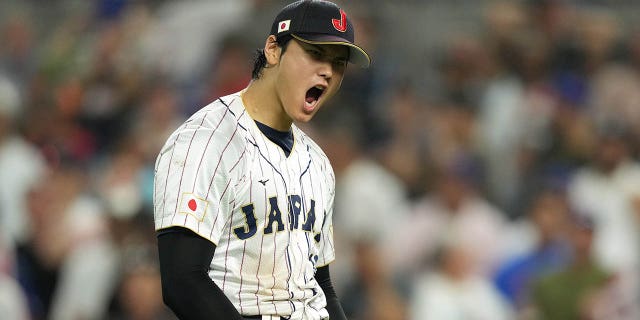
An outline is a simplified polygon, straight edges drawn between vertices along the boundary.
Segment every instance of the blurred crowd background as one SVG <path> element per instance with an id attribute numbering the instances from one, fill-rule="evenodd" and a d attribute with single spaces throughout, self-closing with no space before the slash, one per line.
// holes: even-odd
<path id="1" fill-rule="evenodd" d="M 357 27 L 356 39 L 374 58 L 371 69 L 349 68 L 340 93 L 310 124 L 301 125 L 325 150 L 333 164 L 338 182 L 334 218 L 337 259 L 331 266 L 332 277 L 349 320 L 640 319 L 640 30 L 638 1 L 524 0 L 520 1 L 442 0 L 339 0 Z M 288 1 L 234 0 L 169 1 L 165 0 L 6 0 L 0 2 L 0 316 L 4 319 L 175 319 L 162 303 L 152 211 L 153 166 L 157 154 L 168 135 L 189 115 L 218 96 L 238 91 L 248 85 L 254 50 L 263 45 L 274 16 Z"/>

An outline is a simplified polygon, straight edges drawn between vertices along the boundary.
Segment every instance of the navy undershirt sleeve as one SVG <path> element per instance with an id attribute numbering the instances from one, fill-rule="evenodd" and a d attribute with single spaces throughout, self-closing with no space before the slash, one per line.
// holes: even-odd
<path id="1" fill-rule="evenodd" d="M 332 284 L 330 277 L 329 266 L 325 266 L 317 269 L 315 276 L 316 280 L 319 284 L 323 291 L 325 295 L 327 303 L 327 310 L 329 314 L 331 320 L 347 320 L 346 316 L 339 301 L 335 291 Z"/>
<path id="2" fill-rule="evenodd" d="M 209 266 L 215 252 L 216 246 L 209 241 L 199 236 L 190 230 L 180 227 L 172 227 L 158 232 L 158 244 L 163 301 L 181 320 L 222 319 L 242 320 L 241 316 L 221 289 L 212 281 L 208 275 Z"/>

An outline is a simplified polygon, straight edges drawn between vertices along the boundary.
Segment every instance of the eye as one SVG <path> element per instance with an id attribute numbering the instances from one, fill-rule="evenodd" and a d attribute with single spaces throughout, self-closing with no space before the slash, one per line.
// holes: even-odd
<path id="1" fill-rule="evenodd" d="M 309 55 L 315 59 L 321 59 L 323 55 L 321 51 L 311 48 L 306 50 Z"/>
<path id="2" fill-rule="evenodd" d="M 334 65 L 338 66 L 343 67 L 347 65 L 348 61 L 346 58 L 337 58 L 333 60 Z"/>

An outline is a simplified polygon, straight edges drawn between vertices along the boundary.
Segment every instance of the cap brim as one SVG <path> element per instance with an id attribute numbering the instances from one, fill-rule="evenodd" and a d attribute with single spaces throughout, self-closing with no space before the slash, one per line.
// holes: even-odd
<path id="1" fill-rule="evenodd" d="M 312 34 L 291 34 L 292 37 L 298 40 L 311 44 L 326 45 L 326 44 L 343 45 L 348 47 L 350 52 L 349 57 L 349 62 L 353 63 L 358 66 L 363 68 L 367 68 L 370 66 L 371 60 L 369 56 L 363 49 L 356 45 L 343 38 L 335 36 L 328 35 Z"/>

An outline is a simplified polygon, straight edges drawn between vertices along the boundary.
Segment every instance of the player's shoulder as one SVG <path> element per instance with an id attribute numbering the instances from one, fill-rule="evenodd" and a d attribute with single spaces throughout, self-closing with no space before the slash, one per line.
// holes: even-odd
<path id="1" fill-rule="evenodd" d="M 210 133 L 212 138 L 221 137 L 232 137 L 237 130 L 244 114 L 244 110 L 239 93 L 224 96 L 216 99 L 200 109 L 190 116 L 181 126 L 176 129 L 168 140 L 170 141 L 179 138 L 184 139 L 188 136 L 194 135 L 194 132 L 205 133 Z"/>
<path id="2" fill-rule="evenodd" d="M 214 152 L 218 149 L 224 147 L 231 150 L 243 148 L 242 125 L 244 110 L 239 93 L 236 93 L 216 99 L 190 116 L 187 120 L 172 133 L 167 140 L 160 153 L 161 155 L 172 149 L 178 149 L 183 151 L 187 151 L 198 146 L 202 146 L 206 148 L 207 152 Z M 222 143 L 219 143 L 220 140 L 226 140 Z"/>
<path id="3" fill-rule="evenodd" d="M 240 93 L 236 93 L 218 98 L 202 108 L 189 117 L 184 124 L 186 126 L 196 126 L 206 128 L 227 130 L 235 127 L 242 115 L 244 110 L 244 108 L 241 103 Z"/>

